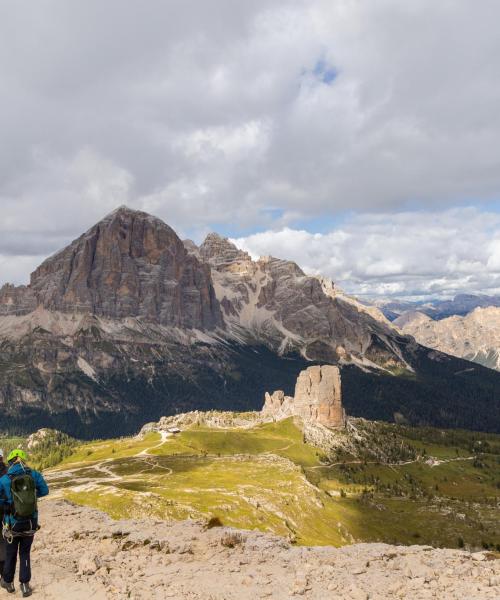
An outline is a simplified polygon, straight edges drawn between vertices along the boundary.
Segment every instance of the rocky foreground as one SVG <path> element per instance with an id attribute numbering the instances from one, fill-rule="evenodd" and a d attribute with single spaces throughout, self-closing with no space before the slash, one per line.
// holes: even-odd
<path id="1" fill-rule="evenodd" d="M 500 597 L 500 561 L 488 552 L 475 553 L 453 550 L 440 550 L 422 546 L 401 547 L 382 544 L 360 544 L 338 549 L 330 547 L 293 547 L 282 538 L 252 531 L 240 531 L 223 527 L 207 528 L 200 522 L 114 521 L 103 513 L 63 501 L 47 500 L 41 504 L 42 529 L 36 538 L 33 555 L 33 583 L 36 595 L 47 600 L 128 599 L 245 600 L 267 598 L 278 600 L 301 598 L 312 600 L 337 599 L 355 600 L 397 598 L 421 600 L 428 598 L 471 600 Z"/>

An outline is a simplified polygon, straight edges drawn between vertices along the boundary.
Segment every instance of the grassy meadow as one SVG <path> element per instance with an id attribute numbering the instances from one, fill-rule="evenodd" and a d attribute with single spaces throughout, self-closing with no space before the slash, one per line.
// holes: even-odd
<path id="1" fill-rule="evenodd" d="M 164 439 L 156 432 L 139 437 L 91 442 L 78 446 L 56 466 L 46 473 L 55 493 L 72 501 L 104 510 L 114 518 L 209 519 L 216 517 L 225 525 L 272 532 L 289 537 L 294 543 L 310 545 L 340 545 L 361 541 L 379 541 L 408 544 L 428 544 L 436 546 L 500 549 L 499 511 L 500 485 L 500 436 L 475 434 L 467 432 L 440 432 L 430 429 L 416 430 L 394 425 L 368 423 L 361 442 L 356 440 L 350 452 L 337 448 L 328 453 L 305 442 L 303 432 L 291 418 L 275 423 L 260 424 L 248 429 L 217 429 L 197 425 Z M 389 459 L 373 458 L 384 447 Z"/>

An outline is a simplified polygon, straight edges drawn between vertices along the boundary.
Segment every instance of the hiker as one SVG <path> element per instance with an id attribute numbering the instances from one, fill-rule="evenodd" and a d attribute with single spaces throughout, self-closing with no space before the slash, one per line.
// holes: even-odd
<path id="1" fill-rule="evenodd" d="M 4 539 L 2 535 L 0 535 L 0 579 L 1 579 L 3 571 L 5 559 L 6 544 Z M 0 449 L 0 478 L 7 473 L 7 467 L 4 462 L 4 454 L 3 449 Z M 4 511 L 5 504 L 0 498 L 0 523 L 3 523 Z"/>
<path id="2" fill-rule="evenodd" d="M 6 553 L 2 579 L 0 586 L 10 593 L 15 593 L 14 578 L 18 553 L 20 562 L 19 575 L 20 586 L 23 597 L 29 597 L 32 593 L 30 585 L 31 576 L 30 553 L 34 535 L 39 528 L 38 523 L 37 498 L 45 496 L 50 492 L 42 475 L 38 472 L 29 468 L 26 464 L 26 453 L 20 449 L 14 449 L 7 458 L 8 466 L 8 472 L 0 478 L 0 494 L 5 500 L 5 513 L 3 521 L 3 536 L 6 542 Z"/>

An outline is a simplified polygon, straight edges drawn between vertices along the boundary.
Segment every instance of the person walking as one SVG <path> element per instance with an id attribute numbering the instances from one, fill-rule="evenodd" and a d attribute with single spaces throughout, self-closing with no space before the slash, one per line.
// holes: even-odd
<path id="1" fill-rule="evenodd" d="M 5 559 L 6 545 L 5 541 L 2 535 L 0 535 L 0 581 L 2 577 Z M 7 467 L 4 461 L 4 454 L 3 449 L 0 449 L 0 478 L 7 473 Z M 5 503 L 0 499 L 0 523 L 3 523 Z"/>
<path id="2" fill-rule="evenodd" d="M 21 590 L 23 597 L 28 597 L 33 593 L 30 585 L 31 573 L 30 553 L 34 535 L 38 529 L 38 522 L 37 499 L 49 494 L 49 489 L 41 473 L 28 467 L 26 453 L 20 449 L 14 449 L 7 458 L 8 472 L 0 478 L 0 494 L 5 500 L 5 513 L 3 521 L 3 533 L 6 543 L 6 553 L 2 579 L 0 586 L 10 593 L 15 592 L 14 579 L 18 553 L 20 562 L 19 573 L 19 578 Z"/>

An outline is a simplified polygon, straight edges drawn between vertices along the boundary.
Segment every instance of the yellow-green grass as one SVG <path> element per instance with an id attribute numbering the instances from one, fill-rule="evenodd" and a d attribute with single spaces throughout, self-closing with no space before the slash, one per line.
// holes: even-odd
<path id="1" fill-rule="evenodd" d="M 149 517 L 167 519 L 206 519 L 217 515 L 224 524 L 242 528 L 256 529 L 294 537 L 298 543 L 314 545 L 325 544 L 341 545 L 355 541 L 383 541 L 393 543 L 421 543 L 456 547 L 460 536 L 469 544 L 480 547 L 484 540 L 494 544 L 500 543 L 496 522 L 497 512 L 495 508 L 454 501 L 436 503 L 421 499 L 412 501 L 407 498 L 382 498 L 368 499 L 333 497 L 311 486 L 303 476 L 300 468 L 286 460 L 270 456 L 199 458 L 174 456 L 155 458 L 151 466 L 139 458 L 117 461 L 112 471 L 124 479 L 115 482 L 99 477 L 94 489 L 78 491 L 68 488 L 64 493 L 68 499 L 104 510 L 115 518 Z M 88 477 L 89 469 L 80 474 Z M 169 475 L 164 469 L 173 469 Z"/>
<path id="2" fill-rule="evenodd" d="M 83 444 L 77 448 L 75 452 L 61 463 L 59 467 L 77 463 L 86 463 L 97 462 L 109 459 L 114 459 L 132 456 L 144 450 L 146 450 L 156 443 L 160 442 L 161 438 L 160 434 L 153 432 L 145 435 L 144 438 L 124 438 L 101 441 L 97 441 Z"/>
<path id="3" fill-rule="evenodd" d="M 16 436 L 9 436 L 5 437 L 0 437 L 0 447 L 4 453 L 4 460 L 10 452 L 10 451 L 18 447 L 23 447 L 23 443 L 25 442 L 25 438 L 20 437 Z"/>
<path id="4" fill-rule="evenodd" d="M 198 518 L 204 520 L 216 515 L 225 524 L 241 528 L 255 529 L 293 536 L 301 544 L 340 544 L 350 542 L 351 538 L 343 536 L 338 527 L 339 520 L 345 520 L 350 511 L 348 507 L 338 506 L 325 494 L 311 486 L 298 466 L 285 459 L 270 455 L 246 457 L 198 458 L 194 460 L 182 456 L 155 458 L 151 465 L 139 458 L 118 462 L 112 471 L 123 478 L 118 481 L 106 481 L 99 476 L 92 489 L 75 490 L 65 481 L 60 481 L 64 496 L 73 501 L 105 510 L 114 518 L 149 516 L 168 519 Z M 80 475 L 89 476 L 85 473 L 73 473 L 77 480 Z"/>
<path id="5" fill-rule="evenodd" d="M 254 455 L 266 453 L 271 453 L 288 458 L 297 464 L 304 466 L 312 466 L 318 464 L 319 460 L 323 455 L 320 451 L 304 442 L 303 435 L 290 418 L 282 421 L 260 425 L 249 429 L 227 429 L 217 430 L 206 427 L 194 427 L 176 436 L 173 445 L 169 442 L 151 451 L 154 455 L 172 454 L 173 450 L 186 453 L 216 455 L 232 455 L 245 454 Z"/>
<path id="6" fill-rule="evenodd" d="M 76 502 L 102 509 L 115 518 L 134 517 L 150 517 L 172 519 L 219 517 L 224 524 L 288 535 L 299 544 L 328 544 L 339 545 L 356 541 L 377 541 L 457 546 L 460 539 L 472 547 L 500 544 L 496 498 L 500 494 L 498 485 L 500 480 L 498 455 L 480 455 L 480 464 L 466 458 L 471 455 L 464 449 L 425 443 L 418 449 L 447 462 L 432 467 L 421 460 L 409 464 L 391 465 L 362 462 L 352 456 L 351 464 L 327 466 L 321 451 L 304 442 L 302 433 L 290 418 L 279 422 L 256 426 L 250 429 L 193 427 L 163 441 L 159 434 L 151 433 L 143 437 L 95 442 L 83 445 L 48 474 L 56 492 Z M 417 447 L 416 440 L 405 440 Z"/>
<path id="7" fill-rule="evenodd" d="M 409 491 L 413 486 L 423 493 L 434 495 L 439 495 L 466 500 L 477 500 L 500 497 L 500 470 L 497 456 L 480 456 L 481 467 L 474 466 L 474 460 L 463 459 L 457 460 L 453 459 L 434 466 L 429 465 L 422 461 L 400 465 L 368 464 L 347 465 L 352 470 L 346 472 L 341 465 L 320 468 L 316 470 L 316 475 L 321 478 L 321 487 L 328 489 L 349 491 L 349 487 L 359 490 L 359 486 L 371 488 L 377 481 L 384 486 L 398 484 Z"/>
<path id="8" fill-rule="evenodd" d="M 225 429 L 216 429 L 205 427 L 193 427 L 171 437 L 164 444 L 160 444 L 161 438 L 158 433 L 149 433 L 143 438 L 127 438 L 87 443 L 77 448 L 76 452 L 62 462 L 60 467 L 82 462 L 87 463 L 133 456 L 147 449 L 152 455 L 171 455 L 175 454 L 196 455 L 223 455 L 272 453 L 289 458 L 298 465 L 311 466 L 318 464 L 322 454 L 319 450 L 303 442 L 303 435 L 293 422 L 293 418 L 273 423 L 269 423 L 248 429 L 229 428 Z"/>
<path id="9" fill-rule="evenodd" d="M 425 449 L 425 454 L 439 459 L 445 459 L 470 456 L 472 454 L 467 449 L 456 446 L 446 446 L 419 440 L 409 439 L 404 439 L 405 442 L 413 446 L 419 453 L 423 453 Z"/>
<path id="10" fill-rule="evenodd" d="M 355 531 L 366 541 L 379 541 L 398 544 L 425 544 L 441 547 L 458 547 L 460 537 L 469 547 L 481 548 L 484 542 L 494 545 L 500 543 L 500 534 L 498 526 L 498 509 L 491 506 L 476 506 L 454 501 L 431 502 L 424 500 L 410 500 L 406 498 L 379 498 L 366 502 L 351 498 L 343 498 L 340 503 L 347 504 L 356 509 Z"/>

